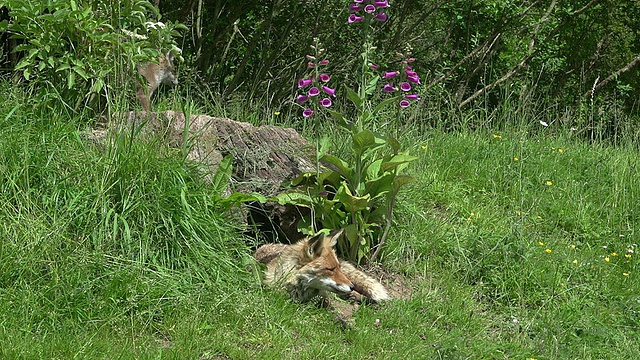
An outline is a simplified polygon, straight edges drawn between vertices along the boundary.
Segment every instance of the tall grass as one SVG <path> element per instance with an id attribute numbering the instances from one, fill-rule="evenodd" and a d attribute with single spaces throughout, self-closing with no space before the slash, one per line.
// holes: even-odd
<path id="1" fill-rule="evenodd" d="M 420 160 L 407 170 L 419 180 L 400 194 L 396 220 L 381 265 L 395 280 L 385 282 L 406 295 L 380 307 L 360 306 L 349 326 L 338 325 L 330 311 L 290 301 L 283 293 L 259 288 L 246 242 L 216 202 L 217 197 L 179 150 L 167 148 L 160 138 L 143 136 L 133 127 L 114 133 L 106 145 L 98 145 L 86 137 L 86 125 L 94 120 L 36 107 L 25 95 L 2 85 L 0 113 L 0 358 L 198 358 L 205 359 L 298 358 L 472 358 L 567 359 L 638 358 L 640 351 L 637 341 L 640 306 L 637 257 L 640 193 L 636 186 L 638 149 L 631 139 L 616 144 L 591 140 L 573 128 L 574 114 L 542 113 L 540 105 L 524 102 L 517 96 L 499 107 L 459 110 L 443 99 L 431 98 L 402 117 L 377 125 L 377 130 L 395 134 Z M 308 124 L 255 99 L 257 106 L 240 108 L 212 101 L 185 106 L 214 111 L 213 115 L 296 127 L 310 138 L 325 137 L 338 154 L 349 150 L 328 119 Z M 163 96 L 159 107 L 181 107 L 170 100 Z"/>

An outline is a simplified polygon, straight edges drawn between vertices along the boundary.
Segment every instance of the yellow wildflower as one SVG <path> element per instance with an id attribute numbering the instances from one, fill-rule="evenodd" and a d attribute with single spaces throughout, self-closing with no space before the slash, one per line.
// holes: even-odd
<path id="1" fill-rule="evenodd" d="M 558 152 L 561 153 L 563 152 L 563 149 L 562 148 L 558 148 Z"/>
<path id="2" fill-rule="evenodd" d="M 624 272 L 623 275 L 628 277 L 630 274 L 626 272 Z"/>
<path id="3" fill-rule="evenodd" d="M 625 256 L 624 254 L 625 258 L 631 258 L 631 254 L 625 254 Z"/>
<path id="4" fill-rule="evenodd" d="M 611 255 L 613 257 L 617 256 L 617 253 L 616 252 L 612 252 Z"/>
<path id="5" fill-rule="evenodd" d="M 610 258 L 609 257 L 606 257 L 604 258 L 605 262 L 608 262 L 606 263 L 610 262 Z"/>
<path id="6" fill-rule="evenodd" d="M 579 264 L 578 263 L 578 261 L 576 258 L 575 261 L 574 259 L 572 263 L 575 265 Z"/>
<path id="7" fill-rule="evenodd" d="M 421 147 L 422 150 L 426 150 L 428 148 L 424 145 L 422 146 Z"/>
<path id="8" fill-rule="evenodd" d="M 277 111 L 273 113 L 277 116 L 281 114 L 281 112 L 279 111 Z"/>
<path id="9" fill-rule="evenodd" d="M 540 241 L 537 243 L 541 246 L 544 246 L 544 243 Z"/>
<path id="10" fill-rule="evenodd" d="M 546 182 L 547 187 L 548 186 L 552 186 L 553 185 L 552 181 L 548 180 Z"/>
<path id="11" fill-rule="evenodd" d="M 519 158 L 518 157 L 514 157 L 513 160 L 515 161 L 519 161 Z"/>
<path id="12" fill-rule="evenodd" d="M 496 139 L 501 139 L 502 137 L 501 135 L 493 134 L 493 138 Z"/>
<path id="13" fill-rule="evenodd" d="M 545 252 L 550 253 L 552 252 L 552 250 L 548 248 L 545 250 Z"/>
<path id="14" fill-rule="evenodd" d="M 576 247 L 577 246 L 573 244 L 571 245 L 570 246 L 571 249 L 575 249 Z"/>

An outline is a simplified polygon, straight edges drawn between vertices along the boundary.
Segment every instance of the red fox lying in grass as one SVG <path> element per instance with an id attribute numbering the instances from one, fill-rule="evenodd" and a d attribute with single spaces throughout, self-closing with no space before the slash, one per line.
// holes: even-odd
<path id="1" fill-rule="evenodd" d="M 266 244 L 258 248 L 254 256 L 259 262 L 267 265 L 265 283 L 272 286 L 280 286 L 285 288 L 292 298 L 303 302 L 308 301 L 317 296 L 325 297 L 328 292 L 333 292 L 342 298 L 359 302 L 368 301 L 375 303 L 390 299 L 387 291 L 381 283 L 357 269 L 352 264 L 338 259 L 335 252 L 334 247 L 342 231 L 341 230 L 326 236 L 323 234 L 301 240 L 293 245 L 277 244 Z"/>

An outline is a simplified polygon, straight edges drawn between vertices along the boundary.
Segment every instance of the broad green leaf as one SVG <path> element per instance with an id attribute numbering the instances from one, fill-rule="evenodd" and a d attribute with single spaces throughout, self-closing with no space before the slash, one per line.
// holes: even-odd
<path id="1" fill-rule="evenodd" d="M 326 109 L 338 122 L 339 125 L 346 129 L 350 131 L 352 131 L 354 124 L 350 121 L 345 118 L 340 112 L 330 109 Z"/>
<path id="2" fill-rule="evenodd" d="M 68 89 L 72 89 L 74 84 L 75 84 L 75 74 L 74 72 L 70 72 L 67 79 L 67 85 Z"/>
<path id="3" fill-rule="evenodd" d="M 311 197 L 307 194 L 301 192 L 291 191 L 289 192 L 283 193 L 271 198 L 277 202 L 282 205 L 289 204 L 293 204 L 299 206 L 310 206 L 313 202 Z"/>
<path id="4" fill-rule="evenodd" d="M 393 156 L 390 160 L 383 162 L 381 166 L 381 171 L 386 172 L 394 169 L 401 165 L 418 159 L 418 157 L 413 156 L 406 154 L 398 154 Z"/>
<path id="5" fill-rule="evenodd" d="M 396 176 L 393 174 L 387 174 L 373 181 L 367 182 L 366 187 L 366 193 L 373 199 L 377 198 L 382 195 L 390 192 L 394 190 L 394 186 L 393 186 Z"/>
<path id="6" fill-rule="evenodd" d="M 416 178 L 411 176 L 405 175 L 397 175 L 394 180 L 393 183 L 394 190 L 397 191 L 402 187 L 412 182 L 416 181 Z"/>
<path id="7" fill-rule="evenodd" d="M 220 195 L 224 192 L 228 185 L 232 174 L 232 167 L 233 155 L 227 155 L 221 160 L 215 173 L 213 177 L 212 184 L 214 193 Z"/>
<path id="8" fill-rule="evenodd" d="M 354 104 L 359 111 L 361 111 L 363 107 L 364 99 L 360 98 L 360 96 L 352 89 L 348 86 L 344 85 L 347 91 L 347 96 Z"/>
<path id="9" fill-rule="evenodd" d="M 379 80 L 380 80 L 380 76 L 376 75 L 369 81 L 366 87 L 365 92 L 368 95 L 370 95 L 374 93 L 377 89 L 377 85 Z"/>
<path id="10" fill-rule="evenodd" d="M 380 170 L 383 159 L 378 159 L 368 165 L 365 170 L 366 172 L 366 180 L 371 180 L 375 179 L 379 176 L 380 172 Z"/>
<path id="11" fill-rule="evenodd" d="M 393 154 L 397 154 L 401 147 L 401 145 L 399 141 L 394 137 L 390 135 L 389 134 L 386 138 L 388 143 L 392 149 Z"/>
<path id="12" fill-rule="evenodd" d="M 267 198 L 260 194 L 256 193 L 245 194 L 245 193 L 236 192 L 225 198 L 220 200 L 220 204 L 224 206 L 232 206 L 239 205 L 250 202 L 258 202 L 263 203 L 267 202 Z"/>
<path id="13" fill-rule="evenodd" d="M 355 246 L 358 242 L 358 230 L 355 224 L 350 224 L 344 227 L 344 236 L 348 241 L 351 247 Z"/>
<path id="14" fill-rule="evenodd" d="M 376 138 L 373 132 L 367 129 L 366 129 L 352 136 L 353 141 L 352 144 L 352 148 L 357 154 L 361 154 L 368 148 L 376 144 Z"/>
<path id="15" fill-rule="evenodd" d="M 334 155 L 326 154 L 321 157 L 320 161 L 326 166 L 339 173 L 348 180 L 352 179 L 353 173 L 353 169 L 349 167 L 347 163 Z"/>
<path id="16" fill-rule="evenodd" d="M 341 186 L 336 195 L 336 199 L 346 206 L 344 207 L 350 212 L 356 212 L 368 209 L 369 207 L 369 195 L 367 195 L 360 197 L 352 195 L 346 184 L 343 181 L 343 186 Z"/>

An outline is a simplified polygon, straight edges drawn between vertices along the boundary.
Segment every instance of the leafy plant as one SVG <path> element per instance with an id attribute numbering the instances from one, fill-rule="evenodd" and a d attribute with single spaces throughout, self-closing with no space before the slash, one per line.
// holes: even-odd
<path id="1" fill-rule="evenodd" d="M 39 93 L 38 99 L 45 104 L 50 100 L 58 101 L 72 110 L 77 110 L 86 105 L 99 94 L 109 95 L 109 90 L 121 88 L 123 83 L 130 83 L 135 71 L 135 64 L 154 60 L 160 55 L 159 51 L 169 49 L 175 53 L 180 53 L 173 39 L 179 29 L 186 29 L 183 25 L 172 23 L 150 22 L 147 15 L 160 16 L 148 0 L 135 0 L 119 2 L 108 2 L 85 0 L 72 0 L 32 1 L 8 0 L 4 2 L 9 11 L 9 19 L 0 23 L 0 31 L 7 31 L 19 44 L 14 49 L 21 57 L 13 69 Z"/>
<path id="2" fill-rule="evenodd" d="M 384 9 L 389 6 L 386 0 L 367 3 L 358 1 L 349 7 L 352 13 L 348 19 L 351 24 L 363 23 L 365 40 L 361 57 L 363 61 L 358 92 L 345 85 L 348 99 L 355 105 L 358 114 L 353 121 L 339 112 L 331 109 L 332 104 L 331 97 L 335 97 L 336 90 L 328 86 L 331 77 L 320 70 L 330 62 L 323 58 L 324 50 L 317 38 L 312 48 L 316 54 L 307 56 L 310 75 L 298 81 L 298 88 L 303 92 L 296 97 L 297 103 L 304 106 L 302 115 L 307 118 L 324 109 L 334 117 L 342 130 L 348 134 L 351 142 L 351 153 L 348 159 L 344 160 L 329 152 L 326 145 L 317 144 L 317 171 L 303 174 L 293 181 L 292 185 L 297 187 L 294 193 L 289 193 L 281 196 L 297 206 L 309 206 L 312 210 L 310 219 L 299 225 L 305 233 L 315 233 L 320 227 L 323 231 L 340 228 L 345 228 L 345 235 L 338 244 L 338 248 L 344 256 L 359 263 L 364 259 L 374 261 L 385 243 L 389 230 L 392 225 L 393 209 L 400 188 L 416 179 L 400 173 L 410 162 L 418 158 L 401 151 L 401 144 L 395 138 L 377 133 L 367 128 L 380 116 L 382 110 L 395 103 L 404 108 L 410 106 L 410 101 L 418 99 L 418 95 L 407 93 L 421 81 L 409 64 L 413 59 L 401 61 L 405 71 L 387 71 L 380 76 L 375 73 L 380 67 L 369 62 L 374 49 L 371 39 L 371 28 L 376 21 L 383 22 L 388 19 Z M 368 98 L 375 90 L 380 79 L 390 81 L 382 88 L 385 93 L 395 93 L 399 88 L 390 82 L 394 79 L 404 78 L 399 87 L 405 94 L 386 99 L 374 106 Z M 317 101 L 322 92 L 327 96 Z M 362 16 L 357 14 L 363 10 Z"/>

